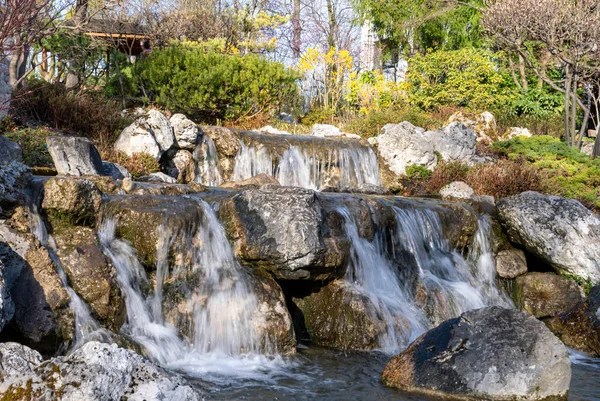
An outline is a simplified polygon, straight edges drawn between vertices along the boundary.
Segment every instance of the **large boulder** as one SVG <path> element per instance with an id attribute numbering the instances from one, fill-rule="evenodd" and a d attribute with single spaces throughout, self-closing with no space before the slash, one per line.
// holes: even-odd
<path id="1" fill-rule="evenodd" d="M 42 363 L 43 359 L 40 353 L 21 344 L 10 342 L 5 343 L 0 343 L 0 381 L 4 382 L 18 377 L 32 374 L 37 366 Z"/>
<path id="2" fill-rule="evenodd" d="M 409 347 L 386 366 L 382 378 L 385 385 L 406 391 L 453 399 L 470 400 L 566 400 L 571 380 L 571 367 L 567 349 L 540 321 L 523 312 L 495 307 L 491 307 L 467 312 L 456 318 L 448 320 L 415 340 Z"/>
<path id="3" fill-rule="evenodd" d="M 550 273 L 531 272 L 515 279 L 513 286 L 513 298 L 517 307 L 529 313 L 538 318 L 552 317 L 569 310 L 584 300 L 584 295 L 583 291 L 574 280 L 566 278 Z"/>
<path id="4" fill-rule="evenodd" d="M 44 195 L 42 207 L 49 217 L 53 226 L 58 226 L 62 224 L 73 225 L 84 225 L 95 226 L 97 216 L 102 204 L 102 194 L 94 182 L 88 179 L 84 179 L 72 177 L 57 176 L 49 179 L 44 185 Z"/>
<path id="5" fill-rule="evenodd" d="M 448 124 L 455 122 L 464 124 L 467 127 L 475 132 L 477 136 L 477 142 L 479 142 L 490 146 L 498 137 L 497 130 L 497 125 L 495 117 L 489 112 L 484 112 L 480 114 L 465 113 L 461 111 L 458 111 L 451 116 L 448 120 Z"/>
<path id="6" fill-rule="evenodd" d="M 5 275 L 5 267 L 0 258 L 0 332 L 13 317 L 15 311 L 15 307 L 14 303 L 10 294 L 10 289 L 8 286 L 4 277 Z"/>
<path id="7" fill-rule="evenodd" d="M 57 247 L 57 253 L 64 269 L 75 292 L 87 303 L 95 317 L 102 321 L 117 333 L 124 321 L 124 301 L 116 279 L 116 270 L 108 261 L 102 252 L 94 230 L 86 227 L 61 227 L 60 231 L 56 229 L 53 234 Z"/>
<path id="8" fill-rule="evenodd" d="M 103 161 L 102 164 L 103 168 L 102 169 L 102 175 L 110 177 L 115 180 L 121 180 L 127 178 L 132 178 L 130 172 L 124 167 L 116 163 L 109 162 Z"/>
<path id="9" fill-rule="evenodd" d="M 83 176 L 86 175 L 103 175 L 103 169 L 101 157 L 98 151 L 92 142 L 86 138 L 76 137 L 54 136 L 46 139 L 47 146 L 57 171 L 61 175 Z"/>
<path id="10" fill-rule="evenodd" d="M 224 225 L 233 244 L 236 255 L 243 261 L 272 272 L 277 278 L 289 280 L 320 280 L 337 277 L 343 274 L 349 249 L 349 242 L 346 238 L 334 237 L 328 235 L 323 211 L 314 191 L 298 188 L 267 185 L 257 190 L 244 191 L 221 205 L 220 214 Z"/>
<path id="11" fill-rule="evenodd" d="M 594 357 L 600 357 L 600 286 L 596 286 L 591 289 L 589 296 L 585 301 L 581 302 L 572 309 L 557 316 L 548 321 L 547 324 L 551 331 L 559 337 L 567 346 L 586 353 Z"/>
<path id="12" fill-rule="evenodd" d="M 435 154 L 434 145 L 426 138 L 424 129 L 416 127 L 406 121 L 399 124 L 389 124 L 383 127 L 382 132 L 375 140 L 380 155 L 391 171 L 398 175 L 405 175 L 407 167 L 413 165 L 423 166 L 431 170 L 435 168 L 437 164 L 437 158 Z"/>
<path id="13" fill-rule="evenodd" d="M 441 156 L 442 160 L 449 162 L 456 161 L 470 164 L 479 161 L 476 154 L 477 136 L 475 132 L 463 124 L 454 122 L 441 129 L 429 131 L 424 134 L 426 138 L 431 144 L 436 152 Z"/>
<path id="14" fill-rule="evenodd" d="M 0 259 L 4 265 L 4 280 L 10 291 L 10 295 L 15 305 L 15 311 L 13 321 L 16 329 L 23 340 L 39 349 L 54 352 L 60 341 L 72 338 L 73 332 L 73 317 L 69 306 L 70 298 L 62 283 L 57 267 L 47 249 L 43 247 L 33 234 L 25 233 L 20 233 L 5 225 L 0 224 Z"/>
<path id="15" fill-rule="evenodd" d="M 449 184 L 443 187 L 440 191 L 440 196 L 445 200 L 468 200 L 472 199 L 475 195 L 474 190 L 467 184 L 461 181 L 457 181 Z"/>
<path id="16" fill-rule="evenodd" d="M 170 122 L 173 128 L 175 137 L 175 143 L 177 148 L 182 149 L 193 150 L 200 139 L 202 135 L 202 133 L 197 125 L 183 114 L 176 114 L 171 117 Z"/>
<path id="17" fill-rule="evenodd" d="M 310 294 L 293 299 L 296 312 L 294 316 L 297 327 L 307 335 L 311 343 L 320 346 L 343 350 L 357 350 L 366 351 L 378 348 L 380 337 L 386 333 L 386 325 L 378 316 L 377 309 L 370 299 L 358 291 L 349 283 L 344 280 L 334 280 L 327 285 Z"/>
<path id="18" fill-rule="evenodd" d="M 0 394 L 6 399 L 21 401 L 39 400 L 44 401 L 58 400 L 71 401 L 81 400 L 92 401 L 117 400 L 173 401 L 198 401 L 202 399 L 201 394 L 181 378 L 158 367 L 131 351 L 112 345 L 95 342 L 89 342 L 79 349 L 64 357 L 58 357 L 42 363 L 29 372 L 24 369 L 22 375 L 12 377 L 0 384 Z"/>
<path id="19" fill-rule="evenodd" d="M 24 164 L 16 162 L 13 162 L 7 165 L 0 164 L 0 217 L 4 216 L 9 217 L 13 209 L 18 206 L 25 204 L 26 193 L 32 178 L 31 169 Z"/>
<path id="20" fill-rule="evenodd" d="M 167 160 L 163 162 L 164 170 L 169 176 L 175 178 L 177 182 L 186 184 L 195 180 L 196 176 L 196 166 L 195 161 L 191 152 L 187 150 L 180 149 L 178 150 L 172 150 L 167 153 Z"/>
<path id="21" fill-rule="evenodd" d="M 498 202 L 498 219 L 508 234 L 509 240 L 535 255 L 548 264 L 559 274 L 577 276 L 584 280 L 590 280 L 595 284 L 600 283 L 600 217 L 584 207 L 581 203 L 575 200 L 545 195 L 535 192 L 526 192 L 519 195 L 505 198 Z"/>
<path id="22" fill-rule="evenodd" d="M 22 151 L 19 145 L 16 143 L 3 136 L 0 136 L 0 165 L 5 165 L 14 162 L 22 163 Z"/>
<path id="23" fill-rule="evenodd" d="M 173 147 L 175 143 L 175 136 L 170 122 L 159 110 L 151 110 L 139 118 L 121 133 L 114 146 L 115 150 L 119 151 L 131 156 L 135 153 L 144 153 L 154 157 L 158 162 L 163 153 L 167 151 Z"/>
<path id="24" fill-rule="evenodd" d="M 178 243 L 187 244 L 182 238 L 191 238 L 196 231 L 199 223 L 202 219 L 203 214 L 202 209 L 198 203 L 192 199 L 176 196 L 129 195 L 131 196 L 117 196 L 108 203 L 102 220 L 116 219 L 116 236 L 126 240 L 134 246 L 143 265 L 150 270 L 154 270 L 158 251 L 163 240 L 169 240 L 176 244 Z"/>
<path id="25" fill-rule="evenodd" d="M 532 137 L 532 135 L 529 129 L 521 127 L 511 127 L 507 129 L 507 130 L 503 135 L 501 139 L 504 140 L 509 140 L 518 137 Z"/>

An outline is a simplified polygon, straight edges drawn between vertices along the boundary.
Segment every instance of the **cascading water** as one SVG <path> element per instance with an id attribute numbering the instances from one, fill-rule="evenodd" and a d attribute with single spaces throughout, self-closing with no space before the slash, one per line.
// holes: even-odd
<path id="1" fill-rule="evenodd" d="M 241 147 L 235 159 L 234 169 L 232 180 L 237 181 L 248 179 L 259 174 L 275 175 L 282 186 L 293 186 L 311 189 L 320 190 L 328 186 L 343 188 L 354 188 L 365 184 L 380 186 L 381 182 L 377 157 L 371 148 L 339 148 L 318 152 L 314 149 L 302 149 L 291 144 L 281 157 L 276 168 L 274 168 L 274 160 L 265 146 L 247 146 L 240 140 Z"/>
<path id="2" fill-rule="evenodd" d="M 408 271 L 412 271 L 409 265 L 416 268 L 416 287 L 420 286 L 428 298 L 427 305 L 417 302 L 412 285 L 415 278 L 401 277 L 391 261 L 384 254 L 378 237 L 371 243 L 358 235 L 358 228 L 345 207 L 337 209 L 344 216 L 346 233 L 352 241 L 352 255 L 346 278 L 358 291 L 369 298 L 377 310 L 377 318 L 383 320 L 386 326 L 386 333 L 379 340 L 380 348 L 385 352 L 394 352 L 404 347 L 427 329 L 445 320 L 459 315 L 465 311 L 491 305 L 510 306 L 510 301 L 500 293 L 495 284 L 495 269 L 489 246 L 490 223 L 487 217 L 482 217 L 473 247 L 471 260 L 467 261 L 459 254 L 451 250 L 449 242 L 443 238 L 440 217 L 431 210 L 402 209 L 395 207 L 396 227 L 392 257 Z"/>
<path id="3" fill-rule="evenodd" d="M 235 158 L 232 181 L 242 181 L 261 174 L 273 175 L 273 160 L 266 147 L 260 145 L 256 147 L 253 146 L 249 147 L 242 141 L 240 141 L 240 149 Z"/>
<path id="4" fill-rule="evenodd" d="M 223 180 L 218 165 L 219 167 L 218 153 L 215 145 L 212 139 L 206 135 L 204 135 L 201 143 L 197 145 L 193 155 L 194 159 L 196 162 L 196 182 L 209 186 L 218 186 L 222 184 Z"/>

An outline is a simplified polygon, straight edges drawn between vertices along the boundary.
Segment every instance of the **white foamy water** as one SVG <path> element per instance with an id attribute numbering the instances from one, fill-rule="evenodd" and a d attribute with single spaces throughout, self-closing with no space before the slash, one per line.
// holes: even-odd
<path id="1" fill-rule="evenodd" d="M 329 186 L 341 188 L 352 188 L 367 184 L 381 186 L 378 160 L 372 149 L 367 147 L 353 148 L 330 149 L 326 153 L 317 151 L 313 149 L 304 149 L 291 145 L 281 157 L 277 165 L 266 147 L 262 145 L 248 147 L 240 140 L 241 147 L 235 159 L 232 181 L 242 181 L 260 174 L 275 176 L 282 186 L 293 186 L 311 189 L 320 190 Z"/>
<path id="2" fill-rule="evenodd" d="M 196 164 L 196 182 L 209 186 L 218 186 L 222 184 L 223 180 L 219 168 L 218 152 L 212 139 L 206 135 L 204 135 L 201 144 L 195 148 L 193 156 Z"/>
<path id="3" fill-rule="evenodd" d="M 402 209 L 394 207 L 396 218 L 395 243 L 399 248 L 394 252 L 408 254 L 412 264 L 416 265 L 418 277 L 417 292 L 422 291 L 427 298 L 426 306 L 416 301 L 416 295 L 411 290 L 411 277 L 400 278 L 397 269 L 384 255 L 377 238 L 372 242 L 360 237 L 356 225 L 345 208 L 338 209 L 345 219 L 346 234 L 352 239 L 352 255 L 346 278 L 355 288 L 368 297 L 377 309 L 377 319 L 381 319 L 386 325 L 386 333 L 378 341 L 383 352 L 393 353 L 405 347 L 423 332 L 447 319 L 458 316 L 466 311 L 492 305 L 511 307 L 510 300 L 501 294 L 495 283 L 495 268 L 489 247 L 490 223 L 483 217 L 476 236 L 471 263 L 451 249 L 449 242 L 444 237 L 439 216 L 431 210 Z M 423 309 L 428 309 L 427 315 Z"/>

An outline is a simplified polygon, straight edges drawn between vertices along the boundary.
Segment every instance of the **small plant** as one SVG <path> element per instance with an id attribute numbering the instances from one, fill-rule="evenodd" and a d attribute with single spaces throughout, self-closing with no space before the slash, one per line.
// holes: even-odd
<path id="1" fill-rule="evenodd" d="M 419 165 L 410 165 L 406 167 L 406 178 L 413 180 L 429 180 L 432 175 L 432 171 L 423 166 Z"/>
<path id="2" fill-rule="evenodd" d="M 593 284 L 590 278 L 585 279 L 581 277 L 569 274 L 562 274 L 562 277 L 573 280 L 574 281 L 583 289 L 586 297 L 588 297 L 590 293 L 593 286 Z"/>
<path id="3" fill-rule="evenodd" d="M 14 128 L 1 134 L 20 145 L 23 152 L 23 162 L 30 167 L 54 167 L 53 161 L 48 151 L 46 143 L 46 138 L 53 135 L 57 135 L 56 133 L 44 127 L 37 128 Z"/>
<path id="4" fill-rule="evenodd" d="M 108 149 L 106 149 L 101 152 L 102 158 L 104 160 L 119 164 L 126 168 L 131 174 L 135 178 L 143 176 L 160 171 L 160 165 L 152 156 L 142 153 L 135 153 L 131 156 L 128 156 L 124 153 Z"/>

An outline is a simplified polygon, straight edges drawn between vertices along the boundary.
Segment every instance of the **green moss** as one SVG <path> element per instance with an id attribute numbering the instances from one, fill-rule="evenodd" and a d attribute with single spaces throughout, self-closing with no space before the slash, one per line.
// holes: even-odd
<path id="1" fill-rule="evenodd" d="M 576 282 L 579 286 L 583 288 L 586 297 L 588 297 L 590 293 L 593 286 L 593 284 L 590 278 L 585 279 L 581 277 L 575 275 L 567 274 L 562 274 L 561 276 L 565 278 L 570 279 Z"/>
<path id="2" fill-rule="evenodd" d="M 33 380 L 29 379 L 24 387 L 17 387 L 13 385 L 9 386 L 7 390 L 2 394 L 2 398 L 0 398 L 0 401 L 32 401 L 38 399 L 34 395 L 32 385 L 32 381 Z"/>
<path id="3" fill-rule="evenodd" d="M 23 162 L 32 167 L 54 167 L 52 159 L 46 145 L 46 138 L 57 134 L 44 127 L 40 128 L 16 128 L 9 131 L 6 131 L 2 134 L 7 138 L 19 144 L 23 151 Z"/>
<path id="4" fill-rule="evenodd" d="M 432 171 L 431 171 L 425 167 L 420 165 L 410 165 L 406 167 L 406 175 L 408 179 L 421 179 L 426 180 L 430 178 L 432 174 Z"/>

